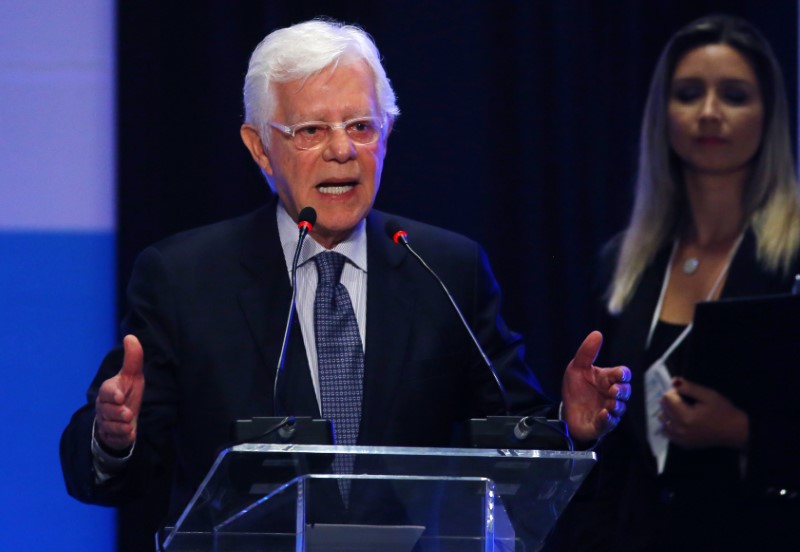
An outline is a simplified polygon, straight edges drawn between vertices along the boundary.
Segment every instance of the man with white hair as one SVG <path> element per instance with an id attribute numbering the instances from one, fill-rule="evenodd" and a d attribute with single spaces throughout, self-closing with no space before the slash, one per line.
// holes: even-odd
<path id="1" fill-rule="evenodd" d="M 505 401 L 515 413 L 546 413 L 551 408 L 524 362 L 522 340 L 506 328 L 499 314 L 500 294 L 481 247 L 462 236 L 403 218 L 391 216 L 413 239 L 416 248 L 446 283 L 506 388 L 505 398 L 441 289 L 409 253 L 385 234 L 390 217 L 372 208 L 379 186 L 388 139 L 399 110 L 374 43 L 360 28 L 316 19 L 273 32 L 253 51 L 244 89 L 246 116 L 240 137 L 276 193 L 267 204 L 251 214 L 173 236 L 140 253 L 128 289 L 128 312 L 123 321 L 124 343 L 105 358 L 89 390 L 87 404 L 74 415 L 61 440 L 61 459 L 69 493 L 83 502 L 118 505 L 143 493 L 164 473 L 172 476 L 172 498 L 166 519 L 174 520 L 208 471 L 218 450 L 230 441 L 233 420 L 280 414 L 332 418 L 339 442 L 363 445 L 406 446 L 463 445 L 461 428 L 469 418 L 503 413 Z M 627 367 L 599 368 L 592 365 L 602 338 L 594 331 L 583 343 L 564 374 L 563 413 L 573 437 L 584 442 L 594 441 L 616 426 L 630 392 Z M 330 313 L 318 304 L 329 260 L 337 258 L 337 297 L 343 297 L 347 312 L 340 324 L 351 329 L 349 372 L 330 372 L 343 362 L 320 336 L 329 331 L 319 325 Z M 318 220 L 299 255 L 296 283 L 298 325 L 292 331 L 278 393 L 272 390 L 292 293 L 291 276 L 299 213 L 305 206 L 315 208 Z M 354 408 L 343 414 L 338 403 L 344 395 Z"/>

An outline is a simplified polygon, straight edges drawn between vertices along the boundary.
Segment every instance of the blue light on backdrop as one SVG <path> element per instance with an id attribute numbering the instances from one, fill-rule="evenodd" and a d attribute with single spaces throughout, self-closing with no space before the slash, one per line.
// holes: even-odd
<path id="1" fill-rule="evenodd" d="M 89 0 L 77 3 L 66 0 L 5 0 L 0 6 L 0 340 L 2 384 L 0 447 L 0 550 L 60 550 L 105 551 L 114 550 L 114 510 L 81 504 L 66 495 L 58 459 L 58 440 L 71 412 L 77 408 L 100 360 L 115 338 L 114 277 L 114 3 L 108 0 Z"/>

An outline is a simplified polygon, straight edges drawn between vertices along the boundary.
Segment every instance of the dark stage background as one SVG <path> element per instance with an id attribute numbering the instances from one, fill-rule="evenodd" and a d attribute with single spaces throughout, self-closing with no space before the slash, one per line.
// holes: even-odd
<path id="1" fill-rule="evenodd" d="M 186 2 L 118 1 L 118 258 L 120 299 L 136 253 L 148 244 L 174 232 L 247 212 L 262 203 L 269 189 L 238 138 L 243 114 L 241 91 L 250 51 L 271 30 L 321 15 L 361 25 L 375 38 L 402 111 L 392 133 L 377 207 L 461 232 L 484 244 L 505 295 L 505 316 L 509 325 L 527 338 L 529 359 L 546 391 L 557 396 L 563 369 L 591 325 L 590 288 L 593 258 L 604 242 L 625 226 L 630 206 L 640 120 L 648 83 L 659 52 L 672 32 L 694 18 L 717 10 L 742 15 L 754 22 L 770 40 L 784 68 L 791 104 L 796 105 L 797 3 L 791 0 L 763 1 L 644 0 L 442 1 L 198 1 Z M 134 507 L 123 511 L 119 549 L 138 549 L 134 528 L 148 515 Z"/>

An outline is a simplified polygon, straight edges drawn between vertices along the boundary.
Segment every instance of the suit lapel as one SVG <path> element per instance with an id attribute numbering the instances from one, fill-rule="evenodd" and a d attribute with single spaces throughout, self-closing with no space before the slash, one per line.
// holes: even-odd
<path id="1" fill-rule="evenodd" d="M 742 297 L 767 294 L 782 291 L 789 291 L 780 289 L 780 283 L 782 279 L 779 275 L 774 275 L 767 272 L 756 262 L 756 238 L 752 230 L 748 230 L 745 235 L 739 248 L 731 263 L 730 269 L 721 294 L 721 298 Z"/>
<path id="2" fill-rule="evenodd" d="M 275 213 L 276 204 L 274 200 L 259 212 L 253 230 L 248 235 L 241 252 L 241 264 L 252 277 L 249 284 L 239 292 L 239 302 L 261 356 L 268 389 L 269 414 L 272 414 L 272 398 L 271 393 L 291 299 L 291 287 L 277 229 Z M 310 376 L 306 354 L 299 326 L 294 324 L 285 362 L 285 371 L 281 378 L 281 396 L 286 397 L 285 406 L 286 412 L 296 415 L 320 416 Z"/>
<path id="3" fill-rule="evenodd" d="M 384 232 L 386 218 L 381 212 L 373 211 L 367 219 L 367 256 L 368 260 L 367 311 L 367 322 L 365 356 L 364 391 L 359 444 L 379 443 L 385 427 L 385 413 L 392 402 L 402 374 L 413 318 L 415 300 L 413 285 L 404 274 L 405 263 L 413 261 L 403 247 L 392 242 Z"/>

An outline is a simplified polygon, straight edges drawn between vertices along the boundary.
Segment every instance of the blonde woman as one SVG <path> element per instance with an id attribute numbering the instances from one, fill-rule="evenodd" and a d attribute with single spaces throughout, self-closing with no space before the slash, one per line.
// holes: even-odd
<path id="1" fill-rule="evenodd" d="M 586 527 L 574 549 L 619 550 L 738 550 L 756 534 L 760 542 L 775 536 L 775 513 L 800 520 L 797 502 L 773 500 L 774 490 L 752 483 L 763 478 L 763 455 L 775 454 L 790 441 L 800 450 L 797 424 L 740 408 L 721 393 L 683 377 L 687 345 L 696 303 L 720 298 L 789 292 L 797 269 L 800 244 L 800 203 L 789 135 L 789 115 L 781 72 L 768 43 L 749 23 L 733 16 L 715 15 L 696 20 L 677 32 L 665 47 L 654 73 L 643 119 L 635 202 L 629 226 L 603 253 L 605 273 L 602 302 L 607 361 L 623 362 L 633 370 L 633 393 L 629 414 L 600 450 L 596 507 L 606 516 L 602 526 Z M 752 393 L 759 393 L 759 381 L 752 381 Z"/>

